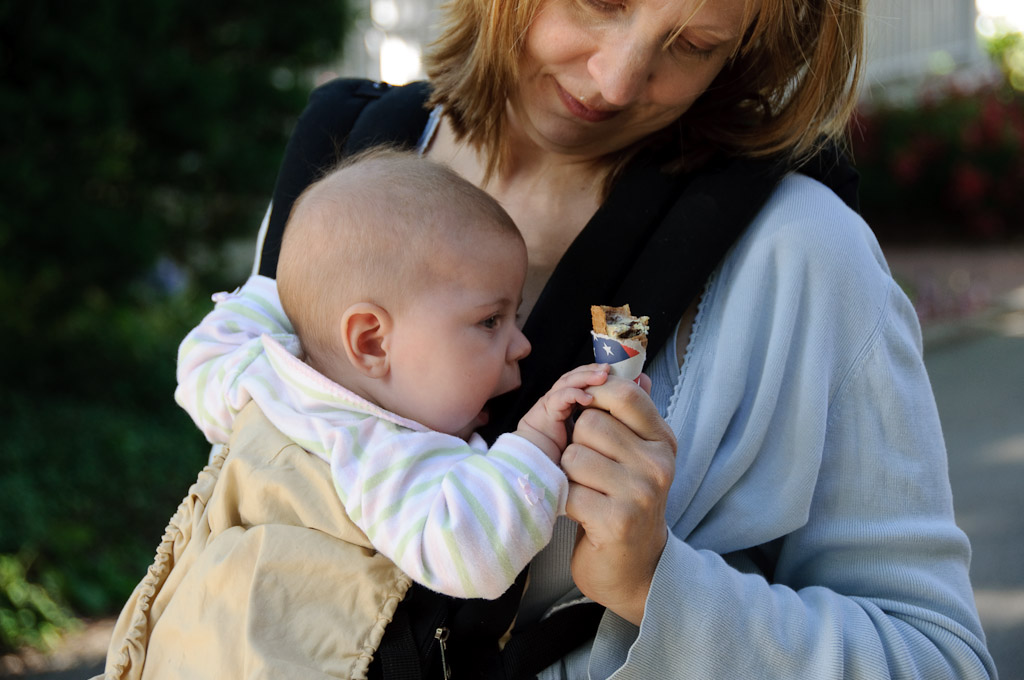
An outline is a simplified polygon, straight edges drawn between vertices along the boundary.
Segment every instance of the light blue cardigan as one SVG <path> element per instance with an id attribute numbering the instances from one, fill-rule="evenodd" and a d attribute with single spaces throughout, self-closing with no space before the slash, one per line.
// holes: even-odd
<path id="1" fill-rule="evenodd" d="M 968 580 L 970 544 L 954 522 L 944 442 L 922 354 L 920 329 L 912 306 L 892 278 L 877 243 L 867 226 L 829 190 L 803 175 L 788 176 L 709 282 L 698 312 L 685 361 L 675 386 L 657 384 L 654 395 L 678 439 L 678 467 L 668 502 L 667 519 L 672 532 L 656 572 L 640 629 L 607 612 L 591 650 L 583 648 L 540 676 L 650 680 L 693 679 L 972 678 L 995 677 Z M 766 544 L 775 572 L 766 580 L 740 550 Z M 651 363 L 654 377 L 671 373 L 670 352 L 664 352 Z"/>

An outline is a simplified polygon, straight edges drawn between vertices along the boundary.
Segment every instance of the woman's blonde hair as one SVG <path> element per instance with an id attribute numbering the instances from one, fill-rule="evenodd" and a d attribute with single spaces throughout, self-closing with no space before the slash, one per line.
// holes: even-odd
<path id="1" fill-rule="evenodd" d="M 761 0 L 760 10 L 754 13 L 755 0 L 745 0 L 745 37 L 711 86 L 675 124 L 609 159 L 619 169 L 641 147 L 653 145 L 680 149 L 673 159 L 677 168 L 693 167 L 715 150 L 746 156 L 784 155 L 799 160 L 829 141 L 844 141 L 848 120 L 855 106 L 863 55 L 863 0 Z M 542 3 L 575 0 L 450 0 L 445 7 L 446 22 L 441 36 L 432 46 L 426 60 L 427 73 L 433 87 L 431 105 L 443 105 L 456 134 L 484 152 L 489 159 L 488 176 L 500 168 L 507 157 L 506 102 L 516 91 L 517 69 L 527 29 Z"/>

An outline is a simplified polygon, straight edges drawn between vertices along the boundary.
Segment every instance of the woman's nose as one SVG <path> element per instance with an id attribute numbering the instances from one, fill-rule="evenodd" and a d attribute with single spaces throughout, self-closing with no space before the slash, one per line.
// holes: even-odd
<path id="1" fill-rule="evenodd" d="M 621 40 L 609 35 L 600 47 L 593 53 L 588 61 L 588 70 L 598 87 L 602 99 L 609 104 L 620 107 L 628 105 L 637 99 L 651 78 L 653 62 L 652 50 L 641 42 L 628 36 L 623 36 Z"/>

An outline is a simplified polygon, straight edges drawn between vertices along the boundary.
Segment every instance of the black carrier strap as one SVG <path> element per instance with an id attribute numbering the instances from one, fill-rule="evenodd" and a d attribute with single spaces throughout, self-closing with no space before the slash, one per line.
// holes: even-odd
<path id="1" fill-rule="evenodd" d="M 711 273 L 771 196 L 781 179 L 794 168 L 778 159 L 723 158 L 714 160 L 693 176 L 670 176 L 659 170 L 664 164 L 652 155 L 641 155 L 626 169 L 597 213 L 564 254 L 525 324 L 523 333 L 539 348 L 520 362 L 523 384 L 520 390 L 497 399 L 485 435 L 488 439 L 515 428 L 518 418 L 570 367 L 593 361 L 589 307 L 593 304 L 621 305 L 628 303 L 635 313 L 651 316 L 647 353 L 651 357 L 661 349 L 691 302 L 698 297 Z M 839 150 L 829 147 L 798 170 L 826 184 L 852 208 L 857 209 L 857 173 Z"/>
<path id="2" fill-rule="evenodd" d="M 387 628 L 368 671 L 368 680 L 421 680 L 428 669 L 420 653 L 413 631 L 408 612 L 400 606 Z M 443 674 L 434 673 L 426 677 L 443 678 Z"/>
<path id="3" fill-rule="evenodd" d="M 516 628 L 502 650 L 498 650 L 497 642 L 509 627 L 518 607 L 525 579 L 525 570 L 510 590 L 497 600 L 458 600 L 444 596 L 414 584 L 388 626 L 369 670 L 369 680 L 415 680 L 444 677 L 442 663 L 447 664 L 454 677 L 478 680 L 517 680 L 533 677 L 571 651 L 594 637 L 605 608 L 592 602 L 566 607 L 543 620 L 522 628 Z M 442 655 L 440 637 L 444 637 L 445 650 Z"/>
<path id="4" fill-rule="evenodd" d="M 389 143 L 405 146 L 413 146 L 426 124 L 428 113 L 423 107 L 429 90 L 424 82 L 398 88 L 382 83 L 361 79 L 337 79 L 315 89 L 289 140 L 275 186 L 269 223 L 260 259 L 259 273 L 275 279 L 282 235 L 293 203 L 303 191 L 345 156 L 376 144 Z"/>
<path id="5" fill-rule="evenodd" d="M 478 680 L 519 680 L 533 677 L 594 637 L 605 608 L 592 601 L 567 607 L 524 629 L 515 631 L 500 653 L 493 646 L 493 641 L 481 642 L 458 640 L 466 631 L 457 629 L 447 637 L 446 659 L 454 677 Z M 423 629 L 429 632 L 446 629 L 444 618 L 435 620 L 428 626 L 423 624 L 443 608 L 428 611 L 421 606 L 423 597 L 442 597 L 420 588 L 410 596 L 422 600 L 418 606 L 413 600 L 404 602 L 387 628 L 369 671 L 369 680 L 415 680 L 444 677 L 438 639 L 416 629 Z"/>
<path id="6" fill-rule="evenodd" d="M 517 680 L 534 677 L 573 650 L 592 639 L 595 635 L 605 608 L 593 601 L 564 608 L 520 632 L 513 635 L 501 652 L 500 663 L 490 677 L 494 680 Z"/>
<path id="7" fill-rule="evenodd" d="M 593 361 L 589 307 L 593 304 L 621 305 L 628 303 L 635 313 L 651 316 L 647 355 L 652 356 L 661 349 L 717 264 L 771 195 L 786 169 L 774 160 L 732 159 L 707 166 L 694 177 L 668 175 L 660 170 L 663 164 L 653 155 L 641 155 L 626 169 L 603 204 L 560 261 L 526 323 L 524 332 L 534 346 L 545 348 L 522 359 L 523 388 L 500 399 L 500 407 L 492 410 L 492 422 L 486 434 L 489 438 L 514 426 L 518 419 L 569 367 Z M 494 419 L 494 412 L 507 415 Z"/>

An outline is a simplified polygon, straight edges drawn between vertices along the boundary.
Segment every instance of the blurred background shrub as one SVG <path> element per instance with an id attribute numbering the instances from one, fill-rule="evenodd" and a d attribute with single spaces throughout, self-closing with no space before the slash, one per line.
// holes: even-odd
<path id="1" fill-rule="evenodd" d="M 0 0 L 0 207 L 0 333 L 6 345 L 0 361 L 0 652 L 25 643 L 43 644 L 69 620 L 66 607 L 86 617 L 116 612 L 147 567 L 167 521 L 204 462 L 209 447 L 173 401 L 175 353 L 179 340 L 210 306 L 209 293 L 239 284 L 247 272 L 232 262 L 227 244 L 242 237 L 251 249 L 289 132 L 310 91 L 314 68 L 335 60 L 351 18 L 345 0 L 272 1 L 100 0 L 88 3 Z"/>
<path id="2" fill-rule="evenodd" d="M 74 628 L 76 622 L 67 608 L 54 601 L 51 591 L 57 590 L 56 585 L 51 584 L 49 589 L 41 585 L 29 582 L 26 577 L 26 559 L 22 556 L 0 555 L 0 635 L 5 642 L 17 641 L 38 648 L 46 649 L 56 644 L 64 631 Z"/>
<path id="3" fill-rule="evenodd" d="M 930 82 L 912 105 L 877 103 L 863 106 L 853 124 L 853 146 L 856 165 L 861 173 L 862 211 L 883 242 L 945 242 L 968 243 L 1005 242 L 1024 238 L 1024 42 L 1021 33 L 1006 33 L 987 42 L 988 50 L 999 69 L 999 76 L 967 86 L 951 78 Z"/>

